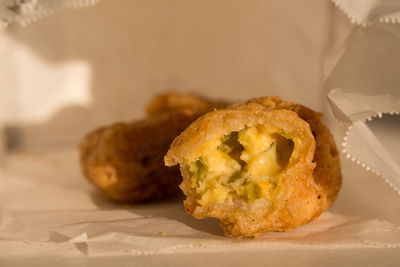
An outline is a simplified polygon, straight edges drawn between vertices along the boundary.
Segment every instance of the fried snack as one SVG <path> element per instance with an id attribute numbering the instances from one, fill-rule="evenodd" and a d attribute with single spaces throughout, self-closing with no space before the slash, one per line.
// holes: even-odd
<path id="1" fill-rule="evenodd" d="M 322 149 L 315 151 L 315 139 L 308 123 L 294 111 L 270 107 L 267 98 L 253 100 L 246 104 L 233 105 L 225 109 L 211 112 L 199 118 L 175 139 L 165 157 L 165 162 L 168 167 L 179 163 L 183 179 L 180 187 L 187 197 L 184 203 L 187 212 L 197 218 L 213 217 L 218 218 L 225 235 L 233 237 L 256 236 L 263 232 L 272 231 L 286 231 L 305 224 L 315 219 L 330 205 L 337 194 L 338 187 L 327 189 L 327 185 L 340 185 L 340 182 L 324 181 L 339 176 L 327 175 L 323 172 L 332 171 L 326 166 L 319 172 L 323 174 L 317 177 L 312 173 L 318 162 L 313 162 L 313 158 L 320 160 L 324 155 L 318 156 L 314 154 Z M 274 97 L 271 102 L 278 101 Z"/>
<path id="2" fill-rule="evenodd" d="M 157 200 L 176 194 L 179 190 L 178 186 L 181 181 L 178 168 L 168 168 L 163 165 L 163 156 L 168 149 L 173 139 L 193 121 L 200 115 L 190 110 L 180 110 L 178 111 L 170 112 L 140 121 L 129 123 L 117 123 L 107 127 L 100 128 L 88 134 L 80 144 L 80 163 L 85 177 L 103 192 L 106 197 L 116 201 L 133 203 Z"/>
<path id="3" fill-rule="evenodd" d="M 115 201 L 132 203 L 152 201 L 165 198 L 175 194 L 180 191 L 178 186 L 181 181 L 181 178 L 178 167 L 169 168 L 164 166 L 163 158 L 174 138 L 181 132 L 193 121 L 201 115 L 221 105 L 213 103 L 203 98 L 187 94 L 171 93 L 166 93 L 155 97 L 148 105 L 147 110 L 149 117 L 143 120 L 129 123 L 118 123 L 98 129 L 86 135 L 80 146 L 80 157 L 81 167 L 85 177 L 93 184 L 103 192 L 105 196 Z"/>
<path id="4" fill-rule="evenodd" d="M 211 101 L 205 98 L 192 94 L 186 94 L 174 92 L 168 92 L 156 96 L 149 102 L 146 108 L 146 112 L 148 116 L 156 116 L 167 112 L 174 111 L 181 109 L 190 109 L 195 112 L 204 113 L 205 111 L 209 111 L 225 107 L 228 105 L 228 102 L 222 101 Z"/>

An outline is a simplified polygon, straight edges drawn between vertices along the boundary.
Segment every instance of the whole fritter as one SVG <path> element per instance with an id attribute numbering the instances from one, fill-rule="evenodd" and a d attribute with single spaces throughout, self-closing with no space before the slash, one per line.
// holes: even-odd
<path id="1" fill-rule="evenodd" d="M 163 166 L 163 156 L 168 149 L 172 140 L 194 120 L 199 116 L 191 111 L 181 111 L 170 112 L 140 121 L 129 123 L 118 123 L 98 129 L 90 133 L 85 137 L 80 146 L 80 155 L 81 167 L 86 178 L 103 192 L 106 197 L 116 201 L 133 203 L 157 200 L 170 196 L 178 192 L 178 185 L 181 180 L 178 168 L 170 168 Z"/>
<path id="2" fill-rule="evenodd" d="M 81 167 L 85 177 L 93 184 L 102 191 L 105 196 L 112 200 L 127 203 L 146 202 L 166 198 L 179 192 L 178 186 L 181 181 L 181 177 L 177 167 L 164 167 L 163 158 L 174 138 L 178 135 L 195 119 L 219 105 L 202 98 L 188 94 L 172 93 L 166 93 L 157 96 L 151 100 L 147 107 L 148 118 L 138 121 L 126 123 L 118 123 L 100 128 L 86 135 L 80 145 L 80 157 Z"/>

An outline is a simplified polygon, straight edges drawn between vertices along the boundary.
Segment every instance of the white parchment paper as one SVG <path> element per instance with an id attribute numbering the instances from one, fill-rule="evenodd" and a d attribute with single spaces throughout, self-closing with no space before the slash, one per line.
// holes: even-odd
<path id="1" fill-rule="evenodd" d="M 382 208 L 383 216 L 372 211 L 391 202 L 390 192 L 370 206 L 367 213 L 357 211 L 347 212 L 348 198 L 364 199 L 363 194 L 358 194 L 354 185 L 348 184 L 334 210 L 324 212 L 322 216 L 312 223 L 287 233 L 267 233 L 256 239 L 234 239 L 223 237 L 216 220 L 211 219 L 199 220 L 193 218 L 185 213 L 181 199 L 172 199 L 166 202 L 129 206 L 115 204 L 107 201 L 84 180 L 77 165 L 77 151 L 71 150 L 54 153 L 26 154 L 14 155 L 7 160 L 5 171 L 0 176 L 7 190 L 4 195 L 4 200 L 0 223 L 0 249 L 3 255 L 62 255 L 66 256 L 87 255 L 97 256 L 104 255 L 137 255 L 178 253 L 188 251 L 196 252 L 211 249 L 217 251 L 266 249 L 275 247 L 288 248 L 321 247 L 332 248 L 400 247 L 400 233 L 399 222 L 389 221 L 394 207 Z M 371 180 L 372 184 L 364 184 L 364 190 L 377 190 L 381 187 L 386 188 L 384 184 L 375 184 L 376 177 L 362 178 Z M 344 173 L 359 173 L 357 166 L 350 162 L 344 165 Z"/>
<path id="2" fill-rule="evenodd" d="M 365 27 L 359 26 L 354 27 L 339 49 L 337 47 L 332 49 L 338 58 L 337 62 L 331 73 L 327 77 L 325 84 L 327 89 L 329 102 L 334 115 L 337 120 L 342 140 L 341 149 L 345 154 L 347 158 L 356 162 L 368 170 L 382 177 L 395 191 L 400 192 L 400 163 L 396 158 L 399 152 L 396 142 L 388 146 L 382 146 L 382 140 L 393 139 L 393 135 L 400 136 L 399 128 L 394 126 L 400 124 L 400 120 L 391 120 L 393 127 L 383 124 L 377 128 L 388 127 L 378 138 L 375 133 L 369 126 L 367 121 L 380 120 L 384 114 L 398 117 L 400 112 L 400 76 L 396 73 L 400 66 L 400 23 L 389 24 L 376 22 L 372 23 Z M 386 3 L 392 1 L 380 1 Z M 375 8 L 369 11 L 374 12 Z M 393 5 L 393 10 L 397 10 Z M 346 11 L 352 13 L 350 9 Z M 392 128 L 396 130 L 388 130 Z"/>

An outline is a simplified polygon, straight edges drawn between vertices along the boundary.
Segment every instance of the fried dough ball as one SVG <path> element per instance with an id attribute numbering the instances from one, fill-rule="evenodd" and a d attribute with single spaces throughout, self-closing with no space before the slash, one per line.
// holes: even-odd
<path id="1" fill-rule="evenodd" d="M 169 168 L 164 166 L 163 158 L 174 138 L 178 135 L 193 121 L 201 115 L 220 105 L 199 97 L 187 94 L 167 93 L 155 97 L 147 106 L 147 112 L 149 117 L 143 120 L 129 123 L 118 123 L 97 129 L 86 135 L 80 145 L 80 159 L 81 167 L 85 177 L 93 184 L 102 191 L 105 196 L 112 200 L 126 203 L 147 202 L 166 198 L 179 192 L 179 185 L 181 178 L 178 167 Z"/>
<path id="2" fill-rule="evenodd" d="M 163 166 L 163 156 L 168 149 L 172 140 L 194 120 L 199 116 L 196 112 L 180 110 L 180 111 L 170 112 L 154 117 L 131 123 L 117 123 L 107 127 L 100 128 L 88 134 L 80 144 L 80 155 L 81 167 L 86 178 L 103 192 L 106 197 L 116 201 L 133 203 L 157 200 L 176 194 L 179 190 L 178 185 L 181 181 L 178 168 L 170 168 Z"/>
<path id="3" fill-rule="evenodd" d="M 196 218 L 217 217 L 225 235 L 233 237 L 254 236 L 270 231 L 288 231 L 316 219 L 328 205 L 328 196 L 335 196 L 334 190 L 324 187 L 332 182 L 325 181 L 329 175 L 321 175 L 316 179 L 312 174 L 317 163 L 313 162 L 315 149 L 315 139 L 308 123 L 292 110 L 267 108 L 267 104 L 261 105 L 255 99 L 246 104 L 237 104 L 224 109 L 205 114 L 193 123 L 175 139 L 165 157 L 165 162 L 168 167 L 179 163 L 183 179 L 180 186 L 187 198 L 184 203 L 187 212 Z"/>

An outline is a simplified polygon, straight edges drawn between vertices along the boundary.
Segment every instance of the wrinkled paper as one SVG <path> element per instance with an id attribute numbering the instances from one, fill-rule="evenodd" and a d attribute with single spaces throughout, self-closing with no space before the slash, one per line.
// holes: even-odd
<path id="1" fill-rule="evenodd" d="M 97 256 L 104 255 L 137 255 L 177 253 L 190 251 L 223 250 L 242 250 L 264 249 L 277 247 L 298 248 L 305 247 L 314 248 L 337 248 L 400 247 L 400 233 L 399 222 L 390 222 L 384 218 L 373 218 L 373 207 L 368 207 L 371 216 L 367 219 L 364 214 L 353 212 L 348 215 L 344 209 L 348 205 L 346 197 L 360 198 L 350 184 L 342 193 L 341 200 L 335 205 L 335 209 L 323 213 L 316 221 L 287 233 L 266 233 L 256 239 L 234 239 L 224 237 L 216 220 L 212 219 L 198 220 L 186 214 L 180 198 L 158 203 L 134 205 L 120 205 L 109 202 L 82 177 L 78 165 L 78 154 L 75 150 L 47 153 L 27 154 L 17 154 L 9 157 L 4 171 L 0 176 L 6 190 L 3 195 L 3 207 L 0 218 L 0 249 L 3 255 L 62 255 L 66 256 L 87 255 Z M 390 200 L 383 197 L 380 201 L 375 203 L 376 207 L 387 204 Z M 365 190 L 376 190 L 377 184 L 364 184 Z M 344 172 L 348 174 L 355 165 L 344 164 Z M 374 183 L 376 179 L 370 176 L 370 182 Z M 386 213 L 393 213 L 389 208 Z M 384 190 L 386 186 L 382 184 Z"/>

